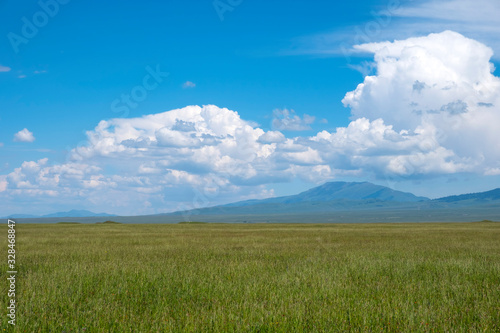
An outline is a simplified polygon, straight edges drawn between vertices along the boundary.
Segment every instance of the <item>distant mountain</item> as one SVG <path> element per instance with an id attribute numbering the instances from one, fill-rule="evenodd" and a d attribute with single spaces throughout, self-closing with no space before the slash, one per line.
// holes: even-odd
<path id="1" fill-rule="evenodd" d="M 59 212 L 41 216 L 44 217 L 95 217 L 100 216 L 104 217 L 109 216 L 116 216 L 116 215 L 104 213 L 94 213 L 90 211 L 86 210 L 71 210 L 67 212 Z"/>
<path id="2" fill-rule="evenodd" d="M 500 188 L 498 188 L 493 190 L 485 192 L 449 196 L 433 200 L 433 201 L 447 203 L 454 203 L 463 202 L 467 201 L 477 203 L 488 203 L 494 201 L 500 200 Z"/>
<path id="3" fill-rule="evenodd" d="M 14 214 L 9 216 L 3 217 L 4 219 L 9 218 L 38 218 L 39 216 L 27 214 Z"/>
<path id="4" fill-rule="evenodd" d="M 394 190 L 387 187 L 366 182 L 330 182 L 295 195 L 287 196 L 258 200 L 250 200 L 223 205 L 226 207 L 236 207 L 260 204 L 281 203 L 322 202 L 337 200 L 373 200 L 399 202 L 413 202 L 426 201 L 430 200 L 429 198 L 416 196 L 410 193 Z"/>
<path id="5" fill-rule="evenodd" d="M 500 189 L 479 193 L 451 196 L 432 200 L 367 182 L 330 182 L 295 195 L 257 200 L 250 200 L 217 206 L 160 215 L 199 217 L 207 218 L 218 216 L 222 219 L 240 216 L 250 219 L 258 215 L 265 216 L 270 220 L 283 218 L 285 216 L 308 216 L 313 219 L 319 216 L 336 216 L 340 214 L 344 216 L 355 214 L 365 214 L 362 220 L 368 220 L 373 216 L 394 216 L 398 218 L 417 216 L 420 221 L 445 220 L 452 217 L 456 220 L 470 219 L 473 215 L 495 220 L 500 214 Z"/>
<path id="6" fill-rule="evenodd" d="M 176 223 L 182 221 L 261 223 L 326 223 L 330 222 L 341 223 L 429 222 L 476 221 L 488 220 L 500 222 L 500 188 L 485 192 L 450 196 L 431 200 L 408 193 L 394 190 L 386 187 L 365 182 L 330 182 L 295 195 L 259 200 L 250 200 L 212 207 L 156 215 L 123 217 L 102 213 L 98 214 L 84 210 L 75 210 L 46 215 L 41 218 L 34 218 L 25 214 L 12 215 L 11 218 L 18 218 L 24 223 L 50 223 L 71 221 L 85 223 L 104 222 L 103 217 L 114 216 L 113 221 L 127 223 Z"/>
<path id="7" fill-rule="evenodd" d="M 419 197 L 409 193 L 398 191 L 382 186 L 366 182 L 330 182 L 295 195 L 257 200 L 248 200 L 219 206 L 197 209 L 189 213 L 196 215 L 204 214 L 215 215 L 240 214 L 276 214 L 307 213 L 358 210 L 400 209 L 419 206 L 431 200 L 425 197 Z M 177 215 L 183 214 L 187 212 L 174 212 L 166 215 Z"/>
<path id="8" fill-rule="evenodd" d="M 86 210 L 71 210 L 67 212 L 59 212 L 40 216 L 25 214 L 15 214 L 4 217 L 5 218 L 40 218 L 61 217 L 101 217 L 116 216 L 116 215 L 104 213 L 94 213 L 90 211 Z"/>

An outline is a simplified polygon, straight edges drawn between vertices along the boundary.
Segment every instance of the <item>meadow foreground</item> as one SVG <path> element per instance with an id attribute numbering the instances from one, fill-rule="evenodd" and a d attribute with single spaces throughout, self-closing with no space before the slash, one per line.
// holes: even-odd
<path id="1" fill-rule="evenodd" d="M 366 332 L 449 332 L 500 331 L 500 223 L 476 223 L 414 224 L 179 224 L 175 225 L 83 224 L 17 225 L 17 324 L 14 331 L 25 332 L 287 332 L 336 332 L 343 331 Z M 1 327 L 12 331 L 6 315 L 7 282 L 0 285 Z M 1 248 L 7 249 L 7 228 L 2 226 Z M 5 258 L 0 276 L 5 282 L 7 267 Z"/>

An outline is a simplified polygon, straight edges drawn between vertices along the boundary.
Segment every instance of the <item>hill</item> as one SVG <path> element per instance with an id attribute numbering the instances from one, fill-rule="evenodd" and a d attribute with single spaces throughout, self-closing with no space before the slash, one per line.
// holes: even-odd
<path id="1" fill-rule="evenodd" d="M 394 208 L 401 209 L 404 207 L 413 207 L 417 204 L 430 201 L 429 198 L 416 196 L 410 193 L 398 191 L 380 185 L 376 185 L 368 182 L 330 182 L 295 195 L 271 198 L 259 200 L 250 200 L 232 203 L 224 205 L 198 209 L 193 213 L 198 214 L 216 215 L 235 214 L 274 214 L 307 213 L 313 214 L 320 212 L 342 211 L 357 210 L 370 210 Z M 177 215 L 184 214 L 187 212 L 174 212 L 166 215 Z"/>
<path id="2" fill-rule="evenodd" d="M 198 216 L 218 216 L 223 218 L 233 216 L 245 216 L 251 220 L 253 216 L 268 216 L 270 220 L 276 220 L 282 217 L 294 215 L 308 216 L 313 219 L 320 216 L 331 216 L 332 214 L 346 216 L 363 216 L 360 220 L 366 220 L 376 216 L 387 218 L 393 217 L 406 220 L 416 218 L 421 221 L 429 220 L 462 220 L 467 217 L 468 221 L 473 215 L 478 217 L 485 216 L 495 219 L 500 215 L 500 189 L 479 193 L 453 196 L 431 200 L 425 197 L 420 197 L 410 193 L 398 191 L 380 185 L 376 185 L 368 182 L 330 182 L 295 195 L 257 200 L 250 200 L 187 211 L 180 211 L 164 215 L 177 216 L 182 215 L 191 218 Z"/>
<path id="3" fill-rule="evenodd" d="M 455 203 L 460 202 L 464 203 L 467 201 L 471 203 L 491 203 L 489 202 L 500 200 L 500 188 L 498 188 L 493 190 L 484 192 L 458 195 L 449 196 L 433 200 L 437 202 L 450 203 Z"/>
<path id="4" fill-rule="evenodd" d="M 393 190 L 383 186 L 366 183 L 331 182 L 294 195 L 260 200 L 250 200 L 223 205 L 165 214 L 142 216 L 123 216 L 113 217 L 114 221 L 125 223 L 176 223 L 184 221 L 221 222 L 238 223 L 346 223 L 425 222 L 479 221 L 484 220 L 500 221 L 500 188 L 485 192 L 450 196 L 432 200 L 409 193 Z M 108 214 L 97 214 L 87 211 L 71 211 L 62 213 L 50 214 L 66 217 L 21 218 L 23 223 L 38 223 L 71 222 L 92 223 L 101 222 L 105 219 L 96 216 L 112 216 Z M 69 217 L 77 214 L 86 215 L 86 217 Z"/>
<path id="5" fill-rule="evenodd" d="M 367 200 L 372 200 L 398 202 L 416 202 L 429 200 L 428 198 L 416 196 L 410 193 L 394 190 L 387 187 L 366 182 L 330 182 L 295 195 L 287 196 L 258 200 L 250 200 L 223 205 L 222 207 L 238 207 L 252 205 L 272 204 L 279 203 L 285 204 L 309 202 L 324 202 L 338 200 L 350 200 L 354 201 Z"/>

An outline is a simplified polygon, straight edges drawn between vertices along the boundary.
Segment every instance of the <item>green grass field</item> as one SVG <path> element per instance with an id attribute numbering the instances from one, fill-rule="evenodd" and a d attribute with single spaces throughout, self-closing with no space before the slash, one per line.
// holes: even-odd
<path id="1" fill-rule="evenodd" d="M 500 332 L 500 223 L 449 223 L 445 224 L 320 224 L 311 225 L 255 224 L 251 225 L 219 224 L 140 225 L 102 224 L 94 225 L 62 224 L 17 226 L 17 324 L 14 331 L 7 322 L 7 227 L 2 225 L 1 247 L 4 251 L 0 289 L 1 327 L 7 331 L 32 332 L 358 332 Z"/>

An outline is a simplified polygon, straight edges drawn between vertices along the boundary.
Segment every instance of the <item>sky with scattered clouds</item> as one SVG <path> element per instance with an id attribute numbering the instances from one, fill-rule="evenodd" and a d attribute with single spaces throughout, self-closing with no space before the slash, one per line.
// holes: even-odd
<path id="1" fill-rule="evenodd" d="M 128 1 L 113 3 L 43 0 L 39 3 L 1 2 L 0 47 L 0 216 L 17 213 L 44 214 L 78 208 L 123 215 L 153 214 L 220 204 L 248 199 L 293 194 L 328 181 L 367 181 L 431 197 L 480 191 L 500 187 L 500 146 L 497 133 L 500 125 L 499 30 L 500 4 L 494 0 L 390 1 L 364 1 L 340 4 L 329 1 L 237 2 L 221 7 L 208 0 L 198 7 L 183 1 L 147 4 Z"/>

